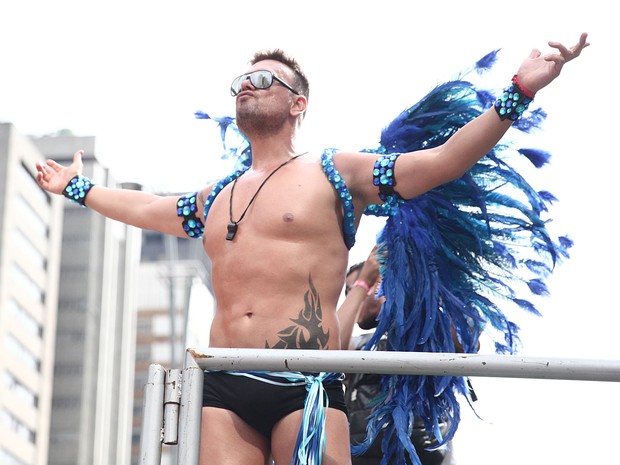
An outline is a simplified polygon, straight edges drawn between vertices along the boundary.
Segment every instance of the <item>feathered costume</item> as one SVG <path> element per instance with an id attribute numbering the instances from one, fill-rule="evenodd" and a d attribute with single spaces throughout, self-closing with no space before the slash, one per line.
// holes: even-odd
<path id="1" fill-rule="evenodd" d="M 379 235 L 382 283 L 379 293 L 385 297 L 375 333 L 365 349 L 372 351 L 383 336 L 387 337 L 387 351 L 455 352 L 454 329 L 465 353 L 476 353 L 478 339 L 483 330 L 491 333 L 498 353 L 512 353 L 518 349 L 518 326 L 503 313 L 502 306 L 513 305 L 538 315 L 536 308 L 523 294 L 548 295 L 545 281 L 558 261 L 568 257 L 567 249 L 573 244 L 567 237 L 552 238 L 544 218 L 549 204 L 556 200 L 549 192 L 535 190 L 506 160 L 515 155 L 526 157 L 537 169 L 547 163 L 550 154 L 536 149 L 517 148 L 500 143 L 460 178 L 410 200 L 389 197 L 383 205 L 369 205 L 364 214 L 387 216 L 386 225 Z M 422 419 L 426 428 L 438 441 L 438 448 L 451 440 L 459 425 L 460 411 L 457 393 L 469 398 L 466 379 L 458 376 L 422 376 L 384 375 L 381 383 L 382 391 L 368 423 L 366 441 L 351 447 L 354 454 L 363 454 L 383 428 L 382 465 L 406 463 L 405 455 L 414 464 L 421 465 L 410 438 L 410 430 L 414 417 Z M 420 101 L 403 112 L 383 130 L 378 148 L 362 150 L 379 154 L 400 153 L 441 145 L 460 128 L 492 106 L 495 95 L 462 78 L 474 72 L 481 73 L 491 68 L 497 57 L 497 50 L 488 54 L 456 79 L 437 86 Z M 248 166 L 251 161 L 250 147 L 236 127 L 232 118 L 214 118 L 198 112 L 196 117 L 215 120 L 220 125 L 226 156 L 238 156 L 240 166 Z M 513 127 L 523 132 L 538 128 L 547 115 L 540 109 L 534 109 L 514 123 Z M 443 438 L 438 425 L 447 421 L 451 426 Z"/>

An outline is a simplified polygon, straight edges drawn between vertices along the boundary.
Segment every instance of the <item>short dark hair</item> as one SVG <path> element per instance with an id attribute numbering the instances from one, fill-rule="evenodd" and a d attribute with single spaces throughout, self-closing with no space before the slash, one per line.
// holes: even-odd
<path id="1" fill-rule="evenodd" d="M 352 273 L 362 268 L 365 262 L 360 262 L 351 266 L 348 270 L 346 274 L 347 277 Z"/>
<path id="2" fill-rule="evenodd" d="M 279 48 L 269 50 L 259 51 L 255 53 L 250 63 L 252 65 L 265 60 L 272 60 L 277 61 L 285 65 L 295 72 L 295 82 L 291 84 L 298 92 L 309 100 L 309 83 L 307 78 L 296 59 L 289 55 Z"/>
<path id="3" fill-rule="evenodd" d="M 351 266 L 346 273 L 346 278 L 347 278 L 353 273 L 357 272 L 359 273 L 364 264 L 364 262 L 360 262 Z M 345 296 L 347 295 L 350 290 L 350 289 L 346 283 L 345 284 Z"/>

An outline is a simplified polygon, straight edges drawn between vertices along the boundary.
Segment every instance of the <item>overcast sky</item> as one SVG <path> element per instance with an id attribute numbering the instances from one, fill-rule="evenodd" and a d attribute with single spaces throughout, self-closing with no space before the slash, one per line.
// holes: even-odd
<path id="1" fill-rule="evenodd" d="M 308 148 L 334 147 L 356 149 L 376 146 L 381 128 L 438 83 L 448 79 L 493 49 L 501 49 L 499 62 L 490 76 L 491 85 L 502 88 L 534 46 L 547 50 L 547 40 L 559 40 L 573 46 L 582 31 L 589 32 L 592 46 L 535 100 L 550 114 L 542 131 L 526 143 L 552 152 L 552 164 L 530 177 L 536 187 L 551 190 L 561 201 L 554 207 L 552 228 L 559 233 L 568 233 L 575 241 L 571 259 L 559 267 L 551 282 L 552 296 L 539 303 L 543 318 L 522 318 L 524 355 L 618 359 L 619 304 L 618 299 L 617 195 L 619 149 L 615 140 L 617 121 L 615 98 L 619 36 L 611 2 L 531 1 L 512 3 L 492 1 L 416 2 L 384 0 L 380 2 L 328 1 L 296 2 L 276 0 L 265 2 L 241 0 L 230 2 L 188 1 L 21 1 L 0 3 L 0 121 L 13 123 L 21 133 L 39 136 L 67 128 L 77 135 L 96 135 L 98 155 L 120 181 L 138 181 L 150 190 L 193 190 L 229 169 L 219 161 L 219 135 L 211 123 L 194 119 L 194 111 L 201 110 L 218 115 L 232 115 L 235 104 L 228 91 L 231 80 L 243 71 L 255 50 L 277 46 L 296 56 L 311 80 L 311 97 L 303 140 Z M 480 399 L 475 405 L 482 419 L 472 418 L 467 407 L 455 447 L 458 464 L 615 463 L 617 451 L 620 384 L 615 383 L 482 379 L 473 380 Z M 358 261 L 366 257 L 376 229 L 366 226 L 350 260 Z"/>

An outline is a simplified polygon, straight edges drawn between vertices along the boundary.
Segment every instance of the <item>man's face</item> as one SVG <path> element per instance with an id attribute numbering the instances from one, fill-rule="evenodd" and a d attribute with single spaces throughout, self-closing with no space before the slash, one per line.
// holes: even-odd
<path id="1" fill-rule="evenodd" d="M 248 137 L 254 134 L 269 135 L 278 131 L 286 122 L 290 116 L 291 105 L 296 96 L 292 91 L 275 79 L 270 87 L 264 89 L 256 88 L 249 79 L 244 79 L 241 84 L 240 90 L 236 97 L 236 107 L 237 123 L 240 130 Z M 255 63 L 243 74 L 248 74 L 258 70 L 264 70 L 269 71 L 286 83 L 294 82 L 293 77 L 293 71 L 280 62 L 272 60 L 266 60 Z"/>

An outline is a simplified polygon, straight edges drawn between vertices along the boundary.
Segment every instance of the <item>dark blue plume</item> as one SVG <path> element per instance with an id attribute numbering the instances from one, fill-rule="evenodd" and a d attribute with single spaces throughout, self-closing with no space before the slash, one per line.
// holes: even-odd
<path id="1" fill-rule="evenodd" d="M 382 252 L 386 257 L 381 269 L 383 281 L 380 291 L 386 299 L 378 319 L 378 326 L 366 349 L 372 350 L 383 336 L 387 337 L 388 351 L 455 352 L 454 329 L 465 353 L 476 353 L 478 336 L 484 331 L 493 336 L 497 353 L 514 353 L 520 346 L 517 324 L 509 320 L 502 308 L 511 306 L 536 315 L 540 314 L 533 303 L 520 294 L 527 292 L 534 296 L 549 295 L 545 281 L 560 259 L 568 257 L 567 249 L 573 244 L 568 238 L 553 238 L 547 229 L 549 219 L 544 217 L 555 197 L 547 191 L 536 191 L 510 163 L 511 158 L 525 157 L 538 169 L 550 160 L 549 152 L 534 148 L 515 148 L 507 144 L 499 144 L 462 177 L 413 199 L 387 202 L 381 209 L 374 206 L 367 209 L 368 214 L 388 215 L 386 224 L 379 237 Z M 370 418 L 366 441 L 351 448 L 354 454 L 362 453 L 374 440 L 378 432 L 384 429 L 382 445 L 383 463 L 404 463 L 405 454 L 416 464 L 420 461 L 411 446 L 407 428 L 416 417 L 422 419 L 428 431 L 433 432 L 440 445 L 449 441 L 457 430 L 460 416 L 457 395 L 468 395 L 463 377 L 403 376 L 382 376 L 382 391 L 378 404 Z M 460 78 L 437 86 L 416 104 L 401 113 L 382 131 L 379 148 L 364 151 L 382 153 L 406 152 L 440 145 L 465 124 L 489 108 L 494 103 L 494 94 L 464 79 L 466 72 Z M 539 127 L 547 115 L 540 109 L 533 109 L 513 126 L 526 133 Z M 480 59 L 471 70 L 487 70 L 495 62 L 497 50 Z M 440 436 L 438 424 L 448 421 L 451 427 L 445 436 Z"/>
<path id="2" fill-rule="evenodd" d="M 237 160 L 235 170 L 239 170 L 243 168 L 251 165 L 251 148 L 249 142 L 237 127 L 235 118 L 227 116 L 221 117 L 215 117 L 201 111 L 196 111 L 194 116 L 198 119 L 209 119 L 217 123 L 220 129 L 220 135 L 224 151 L 221 158 L 226 159 L 232 158 Z"/>
<path id="3" fill-rule="evenodd" d="M 499 51 L 499 48 L 489 53 L 476 62 L 475 69 L 480 73 L 490 70 L 497 60 L 497 56 Z"/>
<path id="4" fill-rule="evenodd" d="M 551 156 L 548 152 L 539 149 L 527 148 L 522 148 L 518 149 L 519 153 L 529 159 L 536 168 L 539 168 L 547 164 Z"/>

